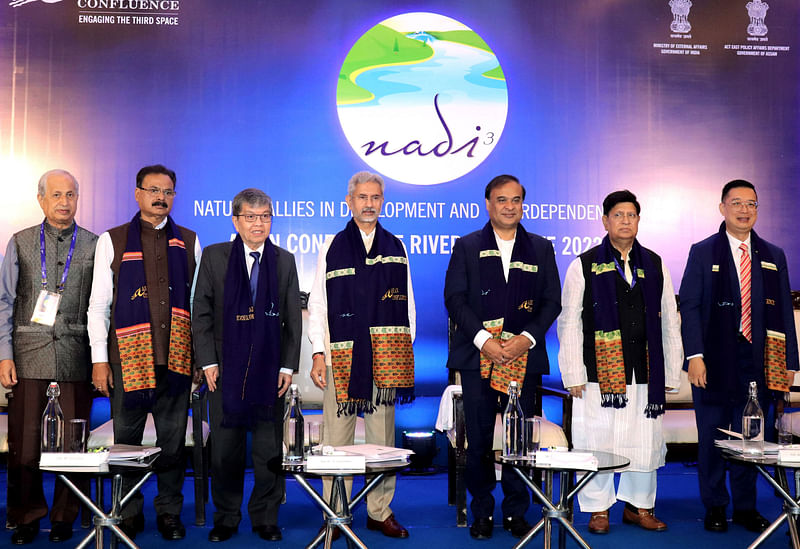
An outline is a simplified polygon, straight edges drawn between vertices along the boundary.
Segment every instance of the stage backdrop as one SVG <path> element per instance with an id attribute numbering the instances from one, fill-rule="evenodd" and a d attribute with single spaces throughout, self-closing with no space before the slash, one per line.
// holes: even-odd
<path id="1" fill-rule="evenodd" d="M 276 201 L 272 239 L 296 255 L 301 289 L 311 288 L 318 248 L 325 235 L 340 231 L 349 217 L 344 202 L 348 177 L 363 168 L 383 173 L 387 181 L 382 225 L 403 238 L 409 252 L 417 305 L 417 378 L 420 395 L 436 395 L 446 383 L 447 321 L 441 293 L 453 240 L 487 222 L 482 189 L 495 174 L 514 173 L 528 189 L 523 226 L 552 240 L 562 276 L 569 262 L 603 237 L 600 202 L 609 191 L 626 188 L 637 194 L 643 206 L 639 241 L 663 255 L 677 289 L 690 245 L 718 229 L 719 190 L 727 180 L 743 177 L 756 183 L 759 193 L 759 233 L 786 249 L 795 288 L 800 286 L 800 252 L 797 248 L 798 160 L 798 3 L 793 0 L 689 0 L 458 1 L 92 0 L 4 0 L 0 10 L 0 175 L 2 182 L 0 240 L 42 219 L 34 197 L 37 178 L 46 169 L 62 166 L 81 181 L 78 223 L 98 233 L 133 216 L 134 173 L 145 164 L 162 163 L 178 172 L 174 219 L 198 232 L 203 245 L 231 238 L 230 201 L 237 191 L 250 186 L 263 188 Z M 557 349 L 553 330 L 548 342 L 554 359 Z"/>

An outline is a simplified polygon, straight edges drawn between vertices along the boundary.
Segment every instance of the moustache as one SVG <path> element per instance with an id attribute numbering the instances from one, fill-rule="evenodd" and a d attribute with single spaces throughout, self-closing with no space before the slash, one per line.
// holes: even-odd
<path id="1" fill-rule="evenodd" d="M 167 203 L 163 201 L 157 200 L 152 203 L 152 207 L 164 207 L 164 208 L 168 207 Z"/>
<path id="2" fill-rule="evenodd" d="M 373 208 L 365 208 L 361 210 L 361 214 L 372 214 L 376 213 L 376 210 Z"/>

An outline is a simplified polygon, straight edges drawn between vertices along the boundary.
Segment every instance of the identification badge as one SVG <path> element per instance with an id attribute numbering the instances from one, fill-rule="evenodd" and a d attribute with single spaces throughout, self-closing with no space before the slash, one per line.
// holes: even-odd
<path id="1" fill-rule="evenodd" d="M 37 300 L 35 308 L 31 318 L 32 322 L 44 325 L 50 326 L 54 325 L 61 297 L 60 293 L 49 292 L 45 290 L 41 290 Z"/>

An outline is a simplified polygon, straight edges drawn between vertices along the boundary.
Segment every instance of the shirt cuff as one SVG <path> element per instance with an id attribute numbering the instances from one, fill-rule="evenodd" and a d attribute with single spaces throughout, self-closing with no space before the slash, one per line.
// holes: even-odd
<path id="1" fill-rule="evenodd" d="M 531 344 L 528 349 L 532 349 L 536 345 L 536 341 L 534 337 L 529 333 L 526 331 L 522 331 L 520 335 L 527 337 L 531 342 Z"/>
<path id="2" fill-rule="evenodd" d="M 91 355 L 92 363 L 105 363 L 109 362 L 107 344 L 102 346 L 91 346 Z"/>
<path id="3" fill-rule="evenodd" d="M 697 354 L 696 354 L 686 357 L 687 362 L 688 361 L 694 358 L 704 358 L 704 357 L 703 353 L 699 353 Z"/>
<path id="4" fill-rule="evenodd" d="M 290 368 L 280 368 L 280 369 L 279 373 L 283 374 L 292 375 L 296 372 Z"/>
<path id="5" fill-rule="evenodd" d="M 214 367 L 218 367 L 218 365 L 217 363 L 213 363 L 201 367 L 202 370 L 205 370 Z"/>
<path id="6" fill-rule="evenodd" d="M 477 333 L 473 339 L 473 343 L 477 348 L 480 351 L 485 343 L 492 338 L 491 334 L 486 330 L 482 330 Z"/>

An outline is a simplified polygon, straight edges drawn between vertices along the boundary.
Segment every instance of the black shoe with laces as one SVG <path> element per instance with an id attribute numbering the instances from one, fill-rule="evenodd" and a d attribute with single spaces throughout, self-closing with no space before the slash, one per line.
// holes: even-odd
<path id="1" fill-rule="evenodd" d="M 157 516 L 157 528 L 164 539 L 169 541 L 183 539 L 186 534 L 185 528 L 180 519 L 179 515 L 165 513 Z"/>
<path id="2" fill-rule="evenodd" d="M 526 521 L 524 517 L 521 516 L 517 517 L 507 517 L 503 519 L 503 528 L 517 538 L 522 538 L 531 530 L 532 526 Z"/>
<path id="3" fill-rule="evenodd" d="M 487 539 L 491 538 L 493 530 L 493 520 L 489 517 L 482 518 L 476 518 L 470 528 L 470 535 L 475 539 Z"/>
<path id="4" fill-rule="evenodd" d="M 39 521 L 38 520 L 25 524 L 19 524 L 15 529 L 11 537 L 12 544 L 19 545 L 29 544 L 33 542 L 37 535 L 39 530 Z"/>
<path id="5" fill-rule="evenodd" d="M 49 539 L 50 542 L 61 542 L 69 540 L 73 536 L 72 524 L 68 522 L 57 521 L 52 524 Z"/>

